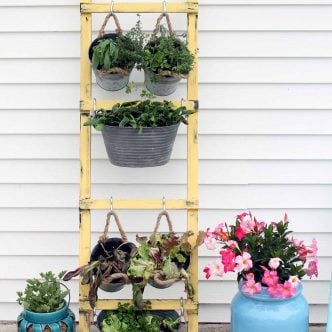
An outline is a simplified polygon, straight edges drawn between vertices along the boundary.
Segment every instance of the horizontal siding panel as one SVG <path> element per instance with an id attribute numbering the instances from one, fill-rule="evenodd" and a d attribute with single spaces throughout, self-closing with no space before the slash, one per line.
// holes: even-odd
<path id="1" fill-rule="evenodd" d="M 219 84 L 200 84 L 200 107 L 203 109 L 307 109 L 332 109 L 332 97 L 331 90 L 332 84 Z M 12 85 L 0 85 L 1 91 L 8 98 L 0 100 L 0 109 L 43 109 L 47 108 L 54 109 L 71 109 L 79 107 L 79 84 L 46 84 L 48 85 L 36 84 L 31 85 L 27 84 L 18 85 L 14 84 Z M 109 99 L 109 93 L 99 88 L 94 87 L 93 96 L 98 99 Z M 185 92 L 187 86 L 183 83 L 175 93 L 169 98 L 174 99 L 181 99 Z M 128 95 L 122 92 L 117 95 L 119 99 L 128 99 Z M 130 95 L 130 99 L 138 98 L 139 93 L 139 89 Z M 18 91 L 25 91 L 24 98 L 21 98 L 21 93 Z"/>
<path id="2" fill-rule="evenodd" d="M 295 208 L 299 209 L 312 208 L 316 209 L 331 208 L 332 185 L 326 185 L 219 185 L 200 185 L 200 207 L 207 209 L 212 209 L 218 207 L 228 209 L 257 209 L 261 208 L 272 209 L 290 209 Z M 51 208 L 59 207 L 64 208 L 70 208 L 77 207 L 78 203 L 78 185 L 60 184 L 40 185 L 4 184 L 0 186 L 0 207 L 6 207 L 10 208 L 19 207 L 36 208 L 40 207 Z M 93 192 L 92 197 L 95 198 L 115 197 L 131 199 L 144 199 L 156 197 L 161 197 L 160 185 L 126 185 L 128 184 L 117 185 L 97 184 L 92 188 Z M 183 185 L 164 185 L 162 193 L 167 197 L 174 198 L 184 198 L 186 189 Z"/>
<path id="3" fill-rule="evenodd" d="M 27 257 L 23 260 L 18 256 L 0 256 L 0 264 L 7 267 L 0 271 L 0 279 L 10 279 L 21 280 L 31 278 L 32 273 L 38 273 L 38 271 L 59 271 L 59 269 L 69 271 L 75 269 L 79 263 L 78 256 L 67 256 L 63 257 L 55 256 L 35 256 Z M 332 258 L 328 257 L 319 257 L 319 275 L 318 280 L 323 281 L 329 281 L 331 273 L 330 267 L 332 263 Z M 203 271 L 204 267 L 211 261 L 212 257 L 200 257 L 199 262 L 199 280 L 206 281 L 204 272 Z M 221 282 L 226 281 L 233 281 L 237 279 L 235 273 L 227 273 L 222 278 L 218 277 L 212 277 L 209 281 L 217 281 Z M 310 282 L 306 276 L 303 281 Z M 16 268 L 20 265 L 20 269 Z"/>
<path id="4" fill-rule="evenodd" d="M 238 135 L 234 136 L 228 135 L 200 135 L 200 159 L 248 159 L 252 160 L 261 159 L 281 159 L 288 160 L 307 159 L 332 160 L 332 136 L 291 136 L 285 135 L 281 136 L 275 135 Z M 79 156 L 79 139 L 78 135 L 2 135 L 0 142 L 0 150 L 5 152 L 0 155 L 0 159 L 77 159 Z M 107 159 L 105 148 L 100 134 L 93 136 L 92 145 L 92 157 L 98 159 Z M 185 159 L 186 153 L 186 141 L 184 135 L 178 135 L 174 145 L 174 150 L 172 156 L 175 159 Z"/>
<path id="5" fill-rule="evenodd" d="M 332 110 L 269 110 L 227 109 L 219 110 L 199 109 L 199 134 L 208 135 L 218 134 L 235 135 L 245 134 L 250 135 L 328 135 L 332 135 Z M 79 134 L 79 113 L 77 109 L 59 110 L 32 110 L 0 110 L 0 116 L 3 123 L 16 125 L 5 125 L 0 128 L 0 134 Z M 186 131 L 186 126 L 180 126 L 179 133 L 184 134 Z"/>
<path id="6" fill-rule="evenodd" d="M 255 135 L 270 134 L 279 135 L 332 135 L 332 110 L 243 110 L 239 109 L 235 110 L 226 109 L 220 110 L 199 109 L 199 134 L 207 135 L 220 134 L 238 135 L 240 134 Z M 8 125 L 0 127 L 0 134 L 79 134 L 79 113 L 77 109 L 64 110 L 60 110 L 0 110 L 0 115 L 3 123 L 16 125 Z M 186 131 L 186 126 L 180 126 L 179 133 L 184 134 Z"/>
<path id="7" fill-rule="evenodd" d="M 201 160 L 199 183 L 204 184 L 323 184 L 332 184 L 332 161 L 312 161 L 304 160 L 298 161 L 256 160 Z M 18 160 L 0 160 L 0 183 L 17 184 L 31 184 L 35 183 L 43 184 L 58 183 L 79 184 L 79 160 L 59 160 Z M 146 176 L 146 168 L 137 169 L 121 168 L 111 165 L 108 160 L 95 160 L 92 164 L 92 184 L 122 184 L 149 184 L 186 184 L 186 162 L 179 160 L 173 160 L 162 168 L 150 168 L 148 179 Z"/>
<path id="8" fill-rule="evenodd" d="M 207 57 L 302 57 L 332 57 L 332 32 L 252 32 L 248 31 L 228 32 L 213 32 L 201 31 L 199 34 L 200 57 Z M 16 33 L 9 32 L 0 34 L 0 43 L 7 46 L 2 50 L 0 58 L 79 58 L 79 32 L 53 32 L 37 33 L 39 32 Z M 211 43 L 213 43 L 213 54 L 211 51 Z"/>
<path id="9" fill-rule="evenodd" d="M 274 6 L 222 6 L 218 4 L 211 6 L 204 6 L 204 2 L 200 9 L 199 31 L 223 31 L 236 30 L 243 31 L 272 30 L 299 31 L 332 30 L 332 6 L 284 6 L 280 5 Z M 79 31 L 79 10 L 78 6 L 65 6 L 61 7 L 57 6 L 51 7 L 45 6 L 43 7 L 11 7 L 3 8 L 0 13 L 0 32 L 41 31 L 39 32 L 62 31 Z M 123 29 L 127 30 L 134 25 L 137 19 L 136 14 L 118 14 L 119 20 Z M 156 14 L 142 14 L 141 19 L 143 28 L 150 31 L 154 28 Z M 184 30 L 186 22 L 184 14 L 172 14 L 172 25 L 175 30 Z M 105 14 L 97 14 L 93 16 L 93 30 L 98 31 L 102 24 Z M 20 20 L 16 19 L 19 14 Z"/>
<path id="10" fill-rule="evenodd" d="M 18 208 L 0 208 L 0 219 L 5 221 L 0 229 L 4 232 L 34 232 L 38 234 L 40 232 L 77 232 L 79 227 L 78 212 L 77 208 Z M 256 215 L 258 219 L 268 221 L 281 219 L 286 211 L 291 222 L 290 230 L 303 233 L 315 233 L 332 232 L 330 220 L 332 219 L 332 209 L 308 209 L 310 208 L 296 209 L 292 208 L 268 209 L 257 208 L 252 210 L 253 215 Z M 156 216 L 159 211 L 140 211 L 120 210 L 118 213 L 125 230 L 133 233 L 137 232 L 137 223 L 141 232 L 150 232 L 153 227 Z M 221 220 L 231 223 L 235 220 L 235 216 L 241 213 L 241 210 L 230 210 L 222 206 L 218 207 L 217 206 L 211 209 L 201 208 L 199 212 L 199 228 L 204 230 L 208 227 L 213 227 L 218 224 Z M 97 233 L 102 231 L 106 213 L 105 209 L 104 210 L 92 211 L 92 230 Z M 185 211 L 171 211 L 172 220 L 176 223 L 176 228 L 181 229 L 185 222 Z M 161 225 L 160 231 L 167 231 L 166 225 Z M 116 228 L 112 225 L 111 231 Z M 329 268 L 330 264 L 325 267 Z"/>
<path id="11" fill-rule="evenodd" d="M 201 58 L 199 61 L 199 82 L 202 83 L 332 83 L 330 72 L 332 71 L 332 59 L 325 58 L 315 59 L 294 59 L 290 58 L 286 59 L 268 58 L 259 59 L 243 58 Z M 3 59 L 0 63 L 0 70 L 2 74 L 0 78 L 0 83 L 9 83 L 7 84 L 24 83 L 79 83 L 79 59 Z M 134 70 L 129 79 L 136 82 L 143 82 L 144 78 L 144 73 Z"/>

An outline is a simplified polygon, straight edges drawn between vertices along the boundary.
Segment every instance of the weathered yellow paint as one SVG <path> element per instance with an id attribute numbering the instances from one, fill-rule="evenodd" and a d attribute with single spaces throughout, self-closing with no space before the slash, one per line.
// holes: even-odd
<path id="1" fill-rule="evenodd" d="M 198 201 L 198 118 L 198 107 L 196 112 L 189 117 L 187 132 L 187 200 Z M 188 47 L 195 57 L 194 67 L 189 75 L 187 83 L 187 98 L 190 100 L 198 100 L 198 37 L 197 28 L 198 14 L 187 14 L 187 29 Z M 198 303 L 198 248 L 196 248 L 192 254 L 190 266 L 191 280 L 195 288 L 194 302 Z M 196 234 L 198 233 L 198 208 L 187 210 L 187 228 L 191 230 Z M 198 310 L 190 310 L 188 313 L 188 331 L 193 332 L 198 332 Z"/>
<path id="2" fill-rule="evenodd" d="M 136 210 L 145 209 L 154 209 L 159 210 L 163 208 L 162 199 L 148 200 L 133 200 L 127 199 L 123 200 L 119 199 L 113 199 L 112 204 L 114 209 L 138 209 Z M 94 199 L 85 199 L 80 201 L 80 209 L 110 209 L 110 199 L 102 199 L 98 200 Z M 170 210 L 177 209 L 198 208 L 198 201 L 188 201 L 180 199 L 166 199 L 166 208 Z"/>
<path id="3" fill-rule="evenodd" d="M 81 59 L 80 63 L 81 73 L 80 96 L 80 163 L 81 167 L 80 188 L 80 265 L 85 264 L 89 261 L 91 248 L 91 209 L 110 209 L 110 199 L 91 199 L 91 128 L 82 125 L 88 120 L 88 114 L 93 106 L 91 91 L 92 87 L 90 62 L 88 56 L 88 49 L 91 42 L 91 13 L 105 13 L 110 11 L 110 3 L 93 3 L 88 0 L 81 4 Z M 197 112 L 189 116 L 187 132 L 187 199 L 166 199 L 166 209 L 187 209 L 187 228 L 197 234 L 198 230 L 198 115 Z M 198 3 L 194 1 L 177 3 L 167 3 L 167 13 L 187 13 L 188 47 L 195 56 L 195 65 L 188 78 L 187 85 L 187 100 L 183 101 L 177 100 L 173 101 L 175 106 L 183 105 L 190 109 L 198 108 L 196 102 L 198 98 L 198 72 L 197 23 Z M 192 283 L 195 289 L 195 295 L 193 300 L 184 300 L 184 307 L 188 314 L 188 332 L 198 332 L 198 250 L 195 250 L 192 255 L 190 269 Z M 160 1 L 153 3 L 114 3 L 113 12 L 130 13 L 159 13 L 163 11 L 163 5 Z M 162 199 L 142 199 L 138 200 L 128 199 L 115 199 L 112 204 L 115 209 L 153 209 L 158 210 L 163 208 Z M 90 321 L 91 309 L 88 299 L 88 286 L 79 286 L 79 332 L 85 332 L 90 331 Z M 175 309 L 181 309 L 181 302 L 178 298 L 170 300 L 152 300 L 152 309 L 158 310 Z M 109 300 L 99 299 L 95 308 L 100 310 L 107 309 L 116 309 L 119 303 L 133 303 L 129 300 Z M 96 108 L 110 109 L 116 103 L 124 101 L 108 100 L 100 100 L 96 102 Z"/>
<path id="4" fill-rule="evenodd" d="M 163 5 L 162 1 L 152 3 L 145 3 L 115 2 L 113 8 L 113 12 L 118 13 L 163 13 Z M 198 2 L 191 2 L 171 3 L 167 2 L 167 13 L 198 13 Z M 81 13 L 106 13 L 110 12 L 110 3 L 81 3 Z"/>
<path id="5" fill-rule="evenodd" d="M 181 309 L 181 304 L 180 300 L 169 299 L 171 300 L 149 300 L 151 303 L 151 309 L 158 310 L 174 309 L 175 310 Z M 96 306 L 97 310 L 113 309 L 117 309 L 119 303 L 123 304 L 127 303 L 130 304 L 134 303 L 130 300 L 115 299 L 109 300 L 102 299 L 97 301 Z M 197 310 L 197 303 L 190 300 L 184 300 L 184 306 L 185 310 Z M 88 299 L 84 301 L 79 301 L 79 305 L 83 310 L 87 310 L 91 309 Z"/>
<path id="6" fill-rule="evenodd" d="M 116 104 L 125 102 L 125 100 L 98 100 L 100 101 L 96 101 L 96 109 L 110 109 Z M 194 110 L 195 108 L 195 101 L 188 100 L 184 101 L 179 100 L 175 100 L 171 102 L 173 103 L 175 107 L 185 106 L 189 109 Z M 93 102 L 90 98 L 90 100 L 81 100 L 80 105 L 81 112 L 86 114 L 90 112 L 93 107 Z"/>

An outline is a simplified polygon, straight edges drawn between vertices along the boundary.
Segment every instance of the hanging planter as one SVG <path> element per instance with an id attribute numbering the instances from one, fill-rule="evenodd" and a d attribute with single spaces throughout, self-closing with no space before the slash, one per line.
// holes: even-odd
<path id="1" fill-rule="evenodd" d="M 145 85 L 148 90 L 154 94 L 160 96 L 166 96 L 175 92 L 181 79 L 186 77 L 193 67 L 194 57 L 188 49 L 185 42 L 178 38 L 176 36 L 172 28 L 169 14 L 165 13 L 160 15 L 157 21 L 156 26 L 150 38 L 150 40 L 144 48 L 142 55 L 142 65 L 145 75 Z M 161 27 L 160 23 L 164 16 L 165 17 L 168 25 L 168 31 Z M 160 32 L 160 36 L 156 35 Z"/>
<path id="2" fill-rule="evenodd" d="M 192 113 L 183 106 L 176 109 L 170 101 L 153 101 L 149 99 L 147 100 L 127 102 L 114 105 L 111 111 L 103 110 L 98 110 L 93 119 L 89 120 L 85 125 L 92 125 L 98 130 L 102 130 L 103 139 L 110 162 L 116 166 L 127 167 L 151 167 L 164 165 L 169 161 L 179 125 L 181 121 L 186 124 L 186 116 Z"/>
<path id="3" fill-rule="evenodd" d="M 130 283 L 130 280 L 127 275 L 127 271 L 130 259 L 134 254 L 136 247 L 133 243 L 127 241 L 127 237 L 121 225 L 117 214 L 111 210 L 107 215 L 104 233 L 101 235 L 97 244 L 92 251 L 90 261 L 87 265 L 82 266 L 75 270 L 67 273 L 66 274 L 63 279 L 67 281 L 80 274 L 82 278 L 82 284 L 90 284 L 89 299 L 90 305 L 94 308 L 97 298 L 97 292 L 99 288 L 107 292 L 116 292 L 122 289 L 125 285 Z M 108 239 L 108 232 L 110 219 L 113 216 L 119 230 L 121 238 L 113 237 Z"/>
<path id="4" fill-rule="evenodd" d="M 116 15 L 110 12 L 105 18 L 104 22 L 99 31 L 98 36 L 91 44 L 89 48 L 89 57 L 92 64 L 92 68 L 95 75 L 97 84 L 103 89 L 111 91 L 115 91 L 123 89 L 128 83 L 130 74 L 136 62 L 140 62 L 140 56 L 144 37 L 140 25 L 140 21 L 137 22 L 135 27 L 130 30 L 127 34 L 124 34 L 120 26 L 119 21 Z M 116 28 L 115 33 L 111 33 L 105 34 L 104 30 L 110 18 L 111 16 L 115 22 Z"/>
<path id="5" fill-rule="evenodd" d="M 17 319 L 17 332 L 32 332 L 36 331 L 45 332 L 75 332 L 76 326 L 74 313 L 69 309 L 70 297 L 69 289 L 64 284 L 60 283 L 55 275 L 51 272 L 47 272 L 45 273 L 40 273 L 41 279 L 32 279 L 27 281 L 27 285 L 24 292 L 17 292 L 18 296 L 18 303 L 24 305 L 24 309 Z M 58 275 L 59 280 L 63 276 L 64 272 Z M 69 299 L 68 303 L 64 300 L 69 295 Z M 61 286 L 66 287 L 65 291 L 61 290 Z"/>
<path id="6" fill-rule="evenodd" d="M 137 306 L 142 308 L 143 304 L 143 292 L 146 285 L 149 284 L 155 288 L 164 289 L 169 287 L 178 281 L 183 280 L 185 284 L 185 289 L 189 298 L 193 299 L 194 289 L 190 280 L 190 274 L 188 271 L 191 253 L 202 241 L 202 237 L 200 233 L 194 246 L 187 240 L 195 234 L 190 231 L 185 232 L 181 237 L 174 233 L 171 220 L 167 211 L 162 211 L 158 216 L 155 228 L 153 232 L 149 238 L 136 236 L 136 239 L 139 244 L 136 255 L 131 260 L 127 275 L 131 278 L 133 285 L 133 292 L 134 302 Z M 166 218 L 169 229 L 169 233 L 157 233 L 162 216 Z"/>

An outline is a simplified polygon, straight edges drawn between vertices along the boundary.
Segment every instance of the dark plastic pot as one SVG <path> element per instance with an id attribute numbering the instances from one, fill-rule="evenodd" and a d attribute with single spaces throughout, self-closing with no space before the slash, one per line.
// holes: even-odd
<path id="1" fill-rule="evenodd" d="M 108 253 L 112 253 L 115 250 L 121 246 L 121 250 L 129 254 L 136 246 L 133 243 L 129 242 L 124 243 L 121 238 L 109 238 L 102 244 Z M 117 279 L 108 284 L 103 282 L 100 286 L 100 290 L 101 289 L 107 292 L 116 292 L 124 288 L 125 284 L 122 279 Z M 91 255 L 91 261 L 96 261 L 101 256 L 106 258 L 107 254 L 99 242 L 93 249 Z"/>
<path id="2" fill-rule="evenodd" d="M 99 69 L 94 69 L 93 67 L 93 71 L 95 75 L 97 84 L 102 88 L 109 91 L 117 91 L 122 89 L 128 84 L 130 75 L 132 68 L 129 71 L 128 76 L 121 73 L 108 73 L 103 71 Z M 92 42 L 89 48 L 89 58 L 92 62 L 93 51 L 93 47 L 97 45 L 98 41 L 104 39 L 110 39 L 115 40 L 118 34 L 112 33 L 107 33 L 103 37 L 97 38 Z"/>
<path id="3" fill-rule="evenodd" d="M 150 312 L 154 315 L 161 317 L 163 319 L 165 319 L 169 317 L 175 320 L 179 318 L 179 314 L 174 310 L 151 310 L 148 312 Z M 101 327 L 102 322 L 106 317 L 108 311 L 104 310 L 100 312 L 97 317 L 97 324 L 100 330 L 102 331 L 102 325 Z M 169 330 L 167 329 L 163 329 L 162 327 L 161 331 L 165 332 L 169 332 Z M 177 329 L 178 330 L 179 330 L 180 324 L 178 324 Z"/>
<path id="4" fill-rule="evenodd" d="M 111 163 L 116 166 L 136 168 L 139 167 L 151 167 L 160 166 L 166 164 L 170 159 L 171 154 L 179 125 L 179 123 L 174 125 L 161 127 L 147 128 L 143 128 L 142 134 L 136 129 L 129 127 L 118 127 L 105 125 L 102 133 L 108 157 Z"/>
<path id="5" fill-rule="evenodd" d="M 66 302 L 63 308 L 57 311 L 49 313 L 39 313 L 30 311 L 25 309 L 18 317 L 17 320 L 18 332 L 25 332 L 31 327 L 33 332 L 38 331 L 42 331 L 48 326 L 52 332 L 61 332 L 61 323 L 65 324 L 67 328 L 65 332 L 75 332 L 76 330 L 75 316 L 68 306 Z"/>

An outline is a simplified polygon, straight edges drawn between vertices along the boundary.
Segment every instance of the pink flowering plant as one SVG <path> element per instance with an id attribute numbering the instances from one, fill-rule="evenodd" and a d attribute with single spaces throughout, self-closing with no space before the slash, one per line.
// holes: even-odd
<path id="1" fill-rule="evenodd" d="M 221 277 L 227 272 L 234 272 L 238 274 L 237 280 L 241 283 L 242 290 L 248 297 L 262 292 L 262 287 L 266 287 L 267 292 L 271 297 L 284 298 L 290 298 L 296 293 L 296 289 L 302 278 L 307 274 L 310 278 L 318 276 L 317 243 L 314 238 L 311 244 L 307 245 L 302 241 L 291 236 L 292 231 L 288 230 L 289 222 L 286 213 L 283 221 L 267 223 L 258 220 L 249 213 L 243 213 L 236 217 L 235 225 L 220 224 L 211 232 L 209 227 L 205 233 L 204 241 L 207 248 L 212 251 L 220 248 L 220 257 L 203 268 L 207 279 L 214 275 Z"/>

